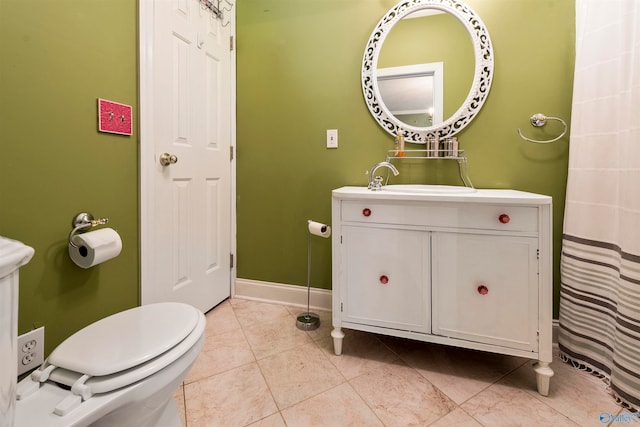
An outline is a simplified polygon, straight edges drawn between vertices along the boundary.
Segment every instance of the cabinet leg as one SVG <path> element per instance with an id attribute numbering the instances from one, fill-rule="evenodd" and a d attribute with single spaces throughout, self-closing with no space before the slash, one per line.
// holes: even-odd
<path id="1" fill-rule="evenodd" d="M 548 396 L 549 390 L 550 379 L 554 374 L 553 370 L 549 366 L 548 362 L 539 361 L 533 365 L 534 371 L 536 372 L 537 388 L 540 395 L 544 396 Z"/>
<path id="2" fill-rule="evenodd" d="M 331 333 L 332 339 L 333 337 L 334 349 L 334 353 L 337 355 L 341 355 L 342 351 L 342 342 L 345 334 L 341 331 L 341 328 L 334 328 Z"/>

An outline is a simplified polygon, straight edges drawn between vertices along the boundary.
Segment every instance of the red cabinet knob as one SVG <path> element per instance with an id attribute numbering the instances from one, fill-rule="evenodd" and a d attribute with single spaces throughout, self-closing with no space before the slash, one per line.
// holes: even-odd
<path id="1" fill-rule="evenodd" d="M 368 208 L 364 208 L 362 211 L 363 216 L 368 217 L 371 215 L 372 211 Z"/>
<path id="2" fill-rule="evenodd" d="M 500 215 L 498 219 L 499 219 L 499 222 L 503 224 L 507 224 L 510 222 L 510 218 L 508 214 L 504 214 L 504 213 Z"/>
<path id="3" fill-rule="evenodd" d="M 477 290 L 480 295 L 487 295 L 489 291 L 487 286 L 483 284 L 477 287 Z"/>
<path id="4" fill-rule="evenodd" d="M 379 279 L 380 283 L 384 285 L 388 284 L 389 280 L 388 276 L 384 275 L 381 275 Z"/>

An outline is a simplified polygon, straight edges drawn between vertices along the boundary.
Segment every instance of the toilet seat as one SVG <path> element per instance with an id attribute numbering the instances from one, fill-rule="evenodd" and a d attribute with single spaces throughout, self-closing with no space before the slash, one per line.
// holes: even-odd
<path id="1" fill-rule="evenodd" d="M 202 336 L 206 325 L 203 314 L 192 306 L 179 303 L 158 303 L 127 310 L 97 321 L 74 334 L 56 348 L 41 367 L 31 374 L 31 381 L 22 381 L 17 388 L 17 399 L 22 400 L 37 392 L 44 382 L 50 381 L 70 387 L 71 393 L 55 406 L 54 413 L 62 417 L 96 394 L 108 393 L 133 384 L 159 371 L 175 361 L 192 348 Z"/>
<path id="2" fill-rule="evenodd" d="M 173 348 L 193 331 L 198 319 L 198 311 L 189 305 L 176 303 L 158 303 L 160 304 L 147 305 L 124 311 L 100 320 L 80 330 L 68 338 L 55 349 L 47 359 L 50 364 L 75 372 L 79 372 L 92 376 L 107 376 L 140 365 Z"/>

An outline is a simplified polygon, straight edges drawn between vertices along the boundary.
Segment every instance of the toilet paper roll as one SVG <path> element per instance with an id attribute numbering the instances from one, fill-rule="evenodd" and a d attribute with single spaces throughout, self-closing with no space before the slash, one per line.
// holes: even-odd
<path id="1" fill-rule="evenodd" d="M 76 247 L 69 244 L 68 248 L 70 257 L 76 265 L 86 269 L 118 256 L 122 248 L 122 242 L 118 233 L 111 228 L 103 228 L 98 230 L 85 233 L 73 236 L 72 240 Z"/>
<path id="2" fill-rule="evenodd" d="M 308 221 L 308 227 L 309 231 L 311 234 L 326 238 L 330 237 L 331 233 L 331 229 L 328 225 L 312 221 Z"/>

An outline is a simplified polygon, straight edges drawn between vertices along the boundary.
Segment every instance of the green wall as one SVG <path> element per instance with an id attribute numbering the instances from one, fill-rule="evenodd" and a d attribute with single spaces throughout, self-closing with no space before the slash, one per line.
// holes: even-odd
<path id="1" fill-rule="evenodd" d="M 126 0 L 0 0 L 0 143 L 2 159 L 0 170 L 0 235 L 19 240 L 35 248 L 34 258 L 20 273 L 19 333 L 27 332 L 34 327 L 45 326 L 45 349 L 47 354 L 64 338 L 94 320 L 138 304 L 138 154 L 137 131 L 130 137 L 97 132 L 97 97 L 133 105 L 135 131 L 137 126 L 137 1 Z M 120 256 L 94 268 L 83 270 L 71 262 L 67 253 L 67 240 L 73 216 L 83 210 L 110 219 L 109 225 L 118 231 L 124 243 Z"/>
<path id="2" fill-rule="evenodd" d="M 20 240 L 37 249 L 34 258 L 20 273 L 19 333 L 45 325 L 47 353 L 68 335 L 98 318 L 139 304 L 137 89 L 137 2 L 132 0 L 0 0 L 0 146 L 3 160 L 0 169 L 0 235 Z M 395 2 L 386 0 L 239 0 L 237 7 L 237 138 L 238 278 L 306 285 L 306 219 L 330 222 L 330 190 L 345 185 L 365 185 L 368 168 L 383 159 L 393 140 L 370 117 L 360 91 L 360 67 L 364 46 L 376 22 Z M 524 143 L 515 133 L 518 127 L 539 138 L 527 121 L 535 111 L 569 119 L 574 51 L 574 1 L 500 0 L 467 0 L 485 22 L 493 39 L 495 58 L 495 81 L 481 114 L 458 136 L 469 158 L 471 176 L 477 187 L 513 188 L 553 195 L 557 271 L 567 160 L 567 140 L 544 146 Z M 81 210 L 108 217 L 124 241 L 120 257 L 88 270 L 79 269 L 68 259 L 66 243 L 72 217 Z M 97 97 L 134 105 L 134 135 L 130 137 L 97 133 L 96 108 Z M 451 179 L 456 172 L 440 162 L 400 165 L 403 179 L 428 182 Z M 314 238 L 313 286 L 330 289 L 330 241 Z M 339 128 L 339 149 L 325 149 L 325 129 Z"/>
<path id="3" fill-rule="evenodd" d="M 332 189 L 345 185 L 367 185 L 366 173 L 373 164 L 384 159 L 393 142 L 369 114 L 361 93 L 360 70 L 364 47 L 374 27 L 386 11 L 395 5 L 395 0 L 239 0 L 237 8 L 237 213 L 238 278 L 306 285 L 306 219 L 330 222 L 330 195 Z M 527 143 L 517 136 L 518 127 L 533 138 L 543 138 L 559 130 L 550 123 L 544 130 L 532 129 L 528 117 L 537 112 L 570 120 L 574 57 L 574 1 L 560 0 L 491 0 L 467 0 L 469 4 L 483 20 L 492 38 L 495 58 L 495 71 L 492 89 L 481 111 L 470 125 L 457 135 L 468 157 L 471 179 L 478 188 L 509 188 L 551 195 L 554 200 L 554 258 L 556 295 L 559 288 L 559 253 L 567 169 L 568 139 L 545 145 Z M 400 163 L 400 177 L 410 182 L 447 183 L 457 175 L 455 162 Z M 329 289 L 331 285 L 330 242 L 324 239 L 313 239 L 312 286 Z M 325 149 L 325 129 L 339 129 L 339 149 Z"/>

